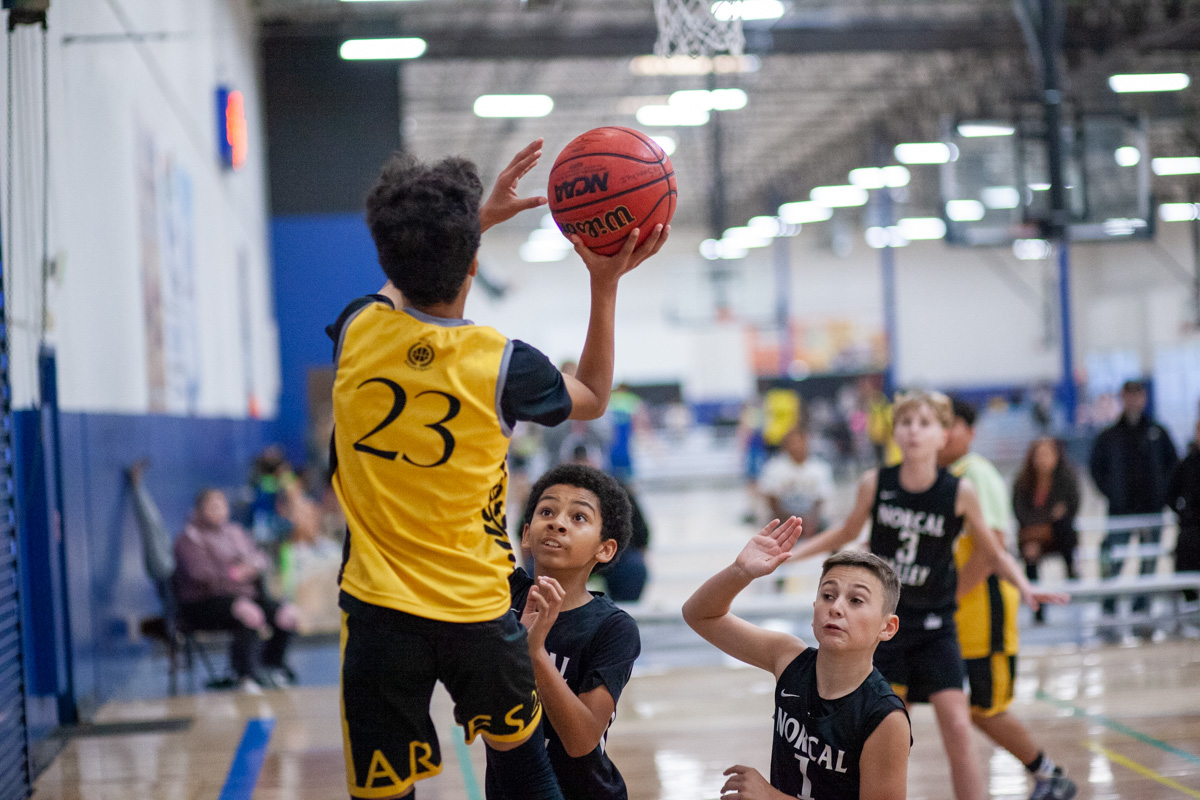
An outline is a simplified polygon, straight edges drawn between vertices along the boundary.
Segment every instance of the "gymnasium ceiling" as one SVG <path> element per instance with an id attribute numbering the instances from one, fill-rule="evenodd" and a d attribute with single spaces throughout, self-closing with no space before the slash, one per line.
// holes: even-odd
<path id="1" fill-rule="evenodd" d="M 955 118 L 1006 119 L 1036 111 L 1036 78 L 1013 6 L 1027 0 L 785 0 L 786 14 L 776 21 L 745 23 L 746 52 L 758 58 L 758 71 L 712 76 L 717 87 L 742 87 L 749 96 L 745 109 L 714 113 L 715 125 L 646 131 L 671 135 L 679 144 L 672 159 L 680 179 L 679 222 L 714 225 L 715 152 L 719 151 L 726 200 L 723 225 L 742 225 L 749 216 L 773 212 L 780 201 L 806 199 L 812 186 L 845 183 L 849 169 L 871 165 L 879 153 L 890 163 L 894 143 L 937 139 L 944 121 Z M 545 136 L 547 157 L 529 179 L 530 186 L 544 186 L 553 155 L 578 133 L 603 124 L 637 125 L 633 112 L 643 103 L 663 102 L 674 89 L 709 87 L 706 76 L 667 77 L 632 74 L 630 58 L 651 52 L 657 33 L 652 0 L 528 0 L 435 0 L 349 3 L 336 0 L 254 0 L 264 38 L 342 39 L 363 36 L 414 35 L 426 39 L 429 48 L 423 58 L 402 63 L 404 146 L 424 158 L 457 152 L 474 158 L 486 177 L 496 175 L 511 154 L 536 136 Z M 1151 155 L 1200 155 L 1200 0 L 1069 0 L 1065 68 L 1070 110 L 1142 112 L 1151 120 Z M 478 119 L 471 110 L 476 96 L 488 94 L 543 93 L 555 99 L 554 112 L 541 119 Z M 1107 76 L 1115 72 L 1187 72 L 1194 78 L 1190 89 L 1182 93 L 1117 96 L 1107 88 Z M 908 199 L 915 213 L 936 213 L 937 167 L 914 167 Z M 1154 191 L 1159 199 L 1194 199 L 1188 178 L 1155 178 Z"/>

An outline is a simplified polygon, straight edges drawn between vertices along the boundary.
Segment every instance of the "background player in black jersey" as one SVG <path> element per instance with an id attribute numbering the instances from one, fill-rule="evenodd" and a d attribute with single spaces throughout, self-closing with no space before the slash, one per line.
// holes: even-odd
<path id="1" fill-rule="evenodd" d="M 773 800 L 799 797 L 821 800 L 902 800 L 906 795 L 907 763 L 912 740 L 906 708 L 871 661 L 878 645 L 896 635 L 898 620 L 894 613 L 901 588 L 894 572 L 879 556 L 856 552 L 840 553 L 825 561 L 814 607 L 813 632 L 819 648 L 813 649 L 791 634 L 762 629 L 730 613 L 732 600 L 756 578 L 768 575 L 789 558 L 802 529 L 801 521 L 793 516 L 783 523 L 772 521 L 747 543 L 733 564 L 705 582 L 683 606 L 684 618 L 695 631 L 728 655 L 772 673 L 776 679 L 774 732 L 769 784 L 756 769 L 738 764 L 728 769 L 721 796 L 727 800 Z"/>
<path id="2" fill-rule="evenodd" d="M 953 477 L 937 463 L 938 452 L 944 447 L 953 416 L 949 399 L 937 392 L 915 392 L 898 396 L 894 408 L 894 438 L 903 455 L 900 465 L 867 471 L 860 481 L 854 506 L 844 523 L 802 543 L 793 554 L 799 559 L 834 550 L 858 538 L 866 521 L 871 520 L 870 550 L 895 567 L 902 586 L 897 612 L 900 623 L 898 634 L 879 648 L 875 663 L 897 691 L 932 703 L 949 763 L 956 799 L 981 800 L 986 797 L 983 769 L 972 742 L 968 697 L 964 689 L 965 672 L 954 621 L 957 579 L 952 548 L 965 518 L 975 530 L 987 530 L 977 494 L 970 482 Z M 1035 592 L 1014 560 L 993 536 L 978 537 L 975 555 L 992 571 L 1016 585 L 1025 601 L 1036 609 L 1042 595 Z"/>
<path id="3" fill-rule="evenodd" d="M 518 567 L 510 579 L 514 608 L 529 632 L 528 645 L 544 716 L 548 754 L 565 800 L 625 800 L 628 796 L 624 779 L 605 752 L 608 727 L 615 718 L 616 706 L 641 648 L 636 622 L 603 594 L 589 592 L 586 584 L 595 567 L 618 558 L 631 539 L 631 506 L 625 492 L 614 478 L 591 466 L 566 463 L 547 472 L 533 485 L 526 508 L 522 538 L 537 560 L 537 580 Z M 487 775 L 488 800 L 521 800 L 502 789 L 490 768 Z"/>
<path id="4" fill-rule="evenodd" d="M 474 164 L 457 157 L 427 165 L 404 153 L 390 158 L 367 199 L 367 221 L 387 282 L 379 293 L 352 302 L 328 331 L 335 343 L 334 421 L 332 484 L 348 520 L 338 601 L 343 611 L 341 693 L 348 789 L 351 797 L 378 800 L 411 796 L 416 782 L 441 772 L 440 746 L 428 706 L 437 681 L 446 685 L 467 741 L 483 736 L 498 780 L 511 797 L 532 800 L 561 798 L 539 728 L 542 712 L 523 628 L 512 614 L 508 578 L 515 563 L 505 521 L 509 436 L 519 419 L 557 424 L 565 419 L 594 419 L 604 413 L 612 387 L 615 307 L 619 278 L 659 250 L 668 232 L 659 225 L 639 248 L 635 229 L 619 254 L 603 258 L 573 241 L 590 277 L 591 305 L 588 329 L 575 377 L 563 376 L 537 349 L 462 318 L 478 264 L 481 231 L 545 202 L 545 197 L 519 198 L 516 184 L 540 159 L 542 141 L 536 139 L 512 159 L 486 201 Z"/>

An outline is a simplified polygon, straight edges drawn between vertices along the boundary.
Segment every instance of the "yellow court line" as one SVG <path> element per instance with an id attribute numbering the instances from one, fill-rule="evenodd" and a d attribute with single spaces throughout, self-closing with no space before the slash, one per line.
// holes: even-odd
<path id="1" fill-rule="evenodd" d="M 1200 791 L 1188 788 L 1144 765 L 1116 752 L 1110 750 L 1094 742 L 1085 742 L 1086 746 L 1094 752 L 1103 755 L 1108 759 L 1132 770 L 1163 785 L 1176 790 L 1193 798 L 1200 800 Z"/>

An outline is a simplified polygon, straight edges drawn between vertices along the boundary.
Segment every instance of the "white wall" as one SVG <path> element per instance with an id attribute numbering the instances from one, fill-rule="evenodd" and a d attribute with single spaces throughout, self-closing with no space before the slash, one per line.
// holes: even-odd
<path id="1" fill-rule="evenodd" d="M 278 349 L 271 298 L 267 236 L 264 130 L 259 93 L 254 23 L 247 0 L 54 0 L 49 34 L 50 250 L 59 272 L 50 282 L 48 340 L 58 346 L 60 402 L 64 410 L 130 413 L 151 411 L 143 272 L 147 248 L 157 253 L 159 272 L 169 281 L 172 263 L 193 284 L 163 286 L 169 333 L 167 412 L 246 417 L 249 395 L 255 394 L 265 417 L 275 413 L 278 391 Z M 40 182 L 26 173 L 40 155 L 40 100 L 19 114 L 15 139 L 16 219 L 5 235 L 10 308 L 17 317 L 13 338 L 13 380 L 17 406 L 36 402 L 35 357 L 40 316 Z M 221 82 L 244 93 L 250 143 L 244 169 L 226 174 L 218 164 L 215 88 Z M 22 28 L 12 55 L 40 63 L 40 32 Z M 40 70 L 13 69 L 22 93 L 40 92 Z M 143 39 L 121 37 L 126 24 Z M 188 194 L 168 195 L 181 187 L 191 188 Z"/>
<path id="2" fill-rule="evenodd" d="M 901 384 L 962 387 L 1058 380 L 1057 263 L 1017 261 L 1008 249 L 983 250 L 951 247 L 939 242 L 919 242 L 895 251 L 898 322 L 898 380 Z M 679 380 L 691 399 L 727 398 L 747 395 L 753 383 L 744 330 L 746 321 L 769 321 L 775 311 L 771 250 L 752 250 L 743 262 L 710 262 L 698 257 L 697 246 L 705 232 L 677 226 L 665 250 L 621 282 L 617 327 L 617 379 L 635 381 Z M 1187 337 L 1188 286 L 1180 276 L 1162 265 L 1164 256 L 1190 269 L 1192 258 L 1185 224 L 1163 224 L 1156 243 L 1076 244 L 1072 250 L 1072 303 L 1075 363 L 1081 370 L 1088 352 L 1132 348 L 1140 352 L 1145 373 L 1153 370 L 1155 349 Z M 512 288 L 503 301 L 493 302 L 476 289 L 468 306 L 468 316 L 537 345 L 555 360 L 577 356 L 587 327 L 587 274 L 573 253 L 559 263 L 526 264 L 515 255 L 527 229 L 515 221 L 485 236 L 482 257 L 485 269 Z M 791 241 L 793 316 L 802 320 L 841 318 L 882 329 L 880 253 L 867 247 L 858 233 L 848 256 L 836 257 L 827 244 L 828 232 L 813 224 Z M 722 322 L 711 317 L 711 290 L 704 275 L 716 263 L 735 270 L 735 319 Z"/>

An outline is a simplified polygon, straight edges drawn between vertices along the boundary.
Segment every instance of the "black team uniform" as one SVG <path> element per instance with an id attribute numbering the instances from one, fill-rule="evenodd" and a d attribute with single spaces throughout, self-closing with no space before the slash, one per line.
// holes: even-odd
<path id="1" fill-rule="evenodd" d="M 572 692 L 578 696 L 602 685 L 606 688 L 616 704 L 631 675 L 633 663 L 640 653 L 640 637 L 635 621 L 602 593 L 593 593 L 593 599 L 581 607 L 560 613 L 547 636 L 545 646 Z M 605 752 L 607 731 L 595 749 L 585 756 L 574 758 L 567 754 L 547 715 L 542 715 L 548 755 L 565 800 L 626 800 L 628 796 L 624 779 Z M 509 578 L 514 612 L 518 617 L 523 611 L 529 590 L 534 582 L 523 569 L 517 568 Z M 486 793 L 489 800 L 521 800 L 504 794 L 490 767 L 486 777 Z"/>
<path id="2" fill-rule="evenodd" d="M 888 561 L 898 575 L 902 587 L 897 613 L 901 625 L 895 637 L 878 645 L 874 660 L 877 668 L 892 685 L 907 687 L 907 700 L 924 703 L 934 693 L 947 689 L 963 689 L 965 671 L 955 625 L 957 574 L 954 559 L 954 542 L 962 528 L 962 520 L 955 512 L 959 480 L 944 469 L 939 469 L 934 484 L 924 492 L 912 494 L 900 487 L 900 465 L 880 469 L 872 513 L 870 551 Z"/>
<path id="3" fill-rule="evenodd" d="M 905 711 L 905 706 L 876 668 L 860 686 L 848 695 L 832 700 L 822 699 L 818 693 L 816 671 L 817 649 L 808 647 L 785 668 L 778 681 L 775 694 L 775 718 L 770 775 L 771 786 L 791 796 L 821 800 L 858 800 L 860 784 L 859 762 L 864 744 L 883 719 L 896 710 Z"/>

